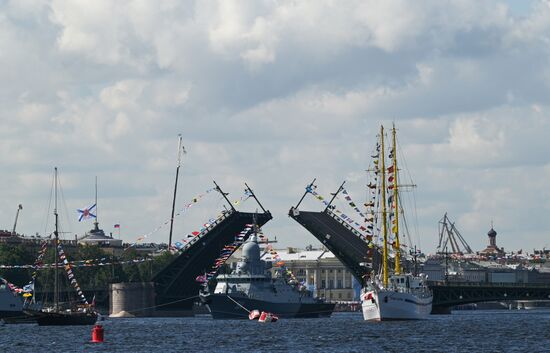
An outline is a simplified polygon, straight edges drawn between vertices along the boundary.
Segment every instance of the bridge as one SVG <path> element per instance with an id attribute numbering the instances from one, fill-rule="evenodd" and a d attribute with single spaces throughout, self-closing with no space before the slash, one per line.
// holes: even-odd
<path id="1" fill-rule="evenodd" d="M 198 276 L 203 275 L 210 270 L 212 266 L 219 257 L 223 248 L 236 240 L 236 236 L 249 224 L 256 224 L 259 228 L 272 219 L 271 213 L 265 210 L 250 187 L 245 183 L 247 194 L 255 200 L 263 212 L 250 213 L 237 211 L 227 197 L 228 194 L 223 192 L 219 186 L 214 182 L 217 190 L 226 200 L 230 208 L 225 210 L 214 222 L 210 222 L 204 229 L 181 249 L 181 253 L 151 278 L 155 284 L 157 312 L 163 312 L 186 311 L 191 310 L 201 288 L 201 284 L 196 280 Z M 251 234 L 247 232 L 241 240 L 246 241 Z"/>
<path id="2" fill-rule="evenodd" d="M 379 248 L 375 247 L 371 249 L 368 243 L 362 234 L 334 212 L 334 208 L 331 204 L 343 188 L 344 182 L 333 195 L 332 199 L 326 205 L 325 209 L 321 212 L 305 211 L 299 210 L 299 206 L 314 185 L 316 178 L 309 185 L 296 206 L 292 207 L 289 211 L 289 216 L 301 225 L 307 230 L 327 248 L 352 274 L 359 283 L 364 283 L 365 275 L 371 272 L 374 266 L 376 271 L 375 264 L 381 263 L 381 252 Z M 368 256 L 370 250 L 373 256 Z"/>
<path id="3" fill-rule="evenodd" d="M 260 227 L 269 221 L 272 217 L 269 211 L 262 213 L 244 213 L 232 209 L 224 213 L 222 217 L 212 224 L 202 233 L 198 236 L 171 262 L 156 274 L 152 279 L 156 284 L 156 299 L 157 311 L 190 310 L 194 301 L 185 299 L 197 297 L 200 289 L 200 283 L 196 282 L 196 277 L 208 271 L 218 257 L 224 246 L 235 241 L 235 236 L 249 224 L 255 223 Z M 248 234 L 244 239 L 248 238 Z"/>
<path id="4" fill-rule="evenodd" d="M 550 284 L 544 283 L 478 283 L 446 282 L 432 282 L 428 284 L 434 293 L 432 314 L 450 314 L 452 307 L 459 305 L 473 303 L 497 301 L 526 300 L 550 300 Z"/>
<path id="5" fill-rule="evenodd" d="M 295 207 L 292 207 L 289 212 L 289 216 L 305 228 L 329 250 L 334 254 L 336 258 L 346 266 L 359 283 L 363 283 L 364 276 L 371 271 L 370 264 L 370 260 L 367 256 L 369 249 L 368 244 L 361 238 L 361 234 L 354 229 L 334 213 L 328 209 L 321 212 L 302 211 Z M 377 263 L 376 258 L 377 251 L 375 254 L 375 263 Z"/>

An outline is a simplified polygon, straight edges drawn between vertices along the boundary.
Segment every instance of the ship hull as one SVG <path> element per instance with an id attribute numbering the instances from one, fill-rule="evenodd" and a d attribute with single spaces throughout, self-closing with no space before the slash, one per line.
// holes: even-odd
<path id="1" fill-rule="evenodd" d="M 46 312 L 26 311 L 25 313 L 30 317 L 35 319 L 39 326 L 59 326 L 72 325 L 94 325 L 97 320 L 97 315 L 93 313 L 85 313 L 73 312 L 69 313 L 59 312 Z"/>
<path id="2" fill-rule="evenodd" d="M 271 302 L 237 296 L 230 296 L 223 294 L 211 294 L 203 297 L 203 300 L 214 319 L 248 319 L 249 310 L 256 310 L 268 312 L 275 314 L 280 318 L 311 318 L 330 317 L 334 309 L 335 304 L 327 303 L 305 303 Z"/>
<path id="3" fill-rule="evenodd" d="M 7 324 L 17 324 L 32 323 L 36 323 L 36 320 L 23 312 L 24 311 L 0 311 L 0 320 L 2 320 Z"/>
<path id="4" fill-rule="evenodd" d="M 370 321 L 403 320 L 418 320 L 427 319 L 430 314 L 432 307 L 432 296 L 422 297 L 418 297 L 411 293 L 404 293 L 392 291 L 380 290 L 366 292 L 362 297 L 362 306 L 363 316 L 365 320 Z"/>

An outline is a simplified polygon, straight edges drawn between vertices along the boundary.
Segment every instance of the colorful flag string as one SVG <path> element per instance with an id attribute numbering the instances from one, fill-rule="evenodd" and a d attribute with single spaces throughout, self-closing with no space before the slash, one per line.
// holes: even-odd
<path id="1" fill-rule="evenodd" d="M 155 260 L 152 258 L 144 258 L 129 260 L 122 261 L 118 261 L 114 260 L 106 262 L 107 258 L 103 258 L 99 259 L 79 260 L 78 261 L 70 262 L 71 267 L 97 267 L 115 265 L 120 265 L 140 263 Z M 39 266 L 33 265 L 0 265 L 0 269 L 27 269 L 31 268 L 36 270 L 51 269 L 55 267 L 55 264 L 43 264 Z M 36 277 L 37 272 L 33 272 L 33 278 Z M 31 281 L 29 284 L 33 282 Z"/>
<path id="2" fill-rule="evenodd" d="M 196 281 L 205 284 L 214 277 L 215 277 L 219 270 L 226 262 L 231 256 L 243 243 L 248 237 L 252 233 L 254 226 L 253 224 L 246 224 L 244 229 L 235 236 L 235 240 L 231 243 L 223 247 L 218 258 L 214 262 L 214 263 L 208 272 L 203 275 L 197 276 Z"/>
<path id="3" fill-rule="evenodd" d="M 178 216 L 183 214 L 197 203 L 204 197 L 216 189 L 214 188 L 211 188 L 200 194 L 196 196 L 180 210 L 174 215 L 174 218 Z M 166 226 L 171 223 L 171 218 L 170 218 L 154 229 L 148 233 L 145 234 L 138 237 L 135 242 L 130 244 L 130 247 L 126 249 L 126 250 L 134 246 L 148 238 L 150 236 L 159 231 Z"/>
<path id="4" fill-rule="evenodd" d="M 366 240 L 367 236 L 372 236 L 372 229 L 369 225 L 365 226 L 362 225 L 351 217 L 345 214 L 333 205 L 332 209 L 331 213 L 336 214 L 341 221 L 348 224 L 353 227 L 355 226 L 355 230 L 359 233 L 362 239 Z M 310 187 L 309 186 L 305 189 L 325 205 L 328 206 L 329 203 L 320 194 L 316 192 L 316 186 Z"/>
<path id="5" fill-rule="evenodd" d="M 272 248 L 272 246 L 268 244 L 265 248 L 265 251 L 271 255 L 271 260 L 275 262 L 274 267 L 278 267 L 280 271 L 282 277 L 285 282 L 292 287 L 299 291 L 304 291 L 308 289 L 303 283 L 298 280 L 291 270 L 286 267 L 284 262 L 276 250 Z M 260 238 L 264 243 L 269 243 L 269 238 L 262 233 L 259 233 Z"/>
<path id="6" fill-rule="evenodd" d="M 72 284 L 76 291 L 79 296 L 82 303 L 88 305 L 88 302 L 80 286 L 77 281 L 71 265 L 66 257 L 65 253 L 60 242 L 57 247 L 59 259 L 62 261 L 69 280 L 71 284 Z"/>

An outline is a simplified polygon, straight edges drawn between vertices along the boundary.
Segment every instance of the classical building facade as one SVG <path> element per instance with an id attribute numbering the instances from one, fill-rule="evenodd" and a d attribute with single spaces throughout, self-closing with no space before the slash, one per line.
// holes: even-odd
<path id="1" fill-rule="evenodd" d="M 294 248 L 288 248 L 283 250 L 276 250 L 285 265 L 296 277 L 300 281 L 304 283 L 313 292 L 316 297 L 323 298 L 330 301 L 352 301 L 355 299 L 358 286 L 352 275 L 345 267 L 331 252 L 324 250 L 302 250 Z"/>

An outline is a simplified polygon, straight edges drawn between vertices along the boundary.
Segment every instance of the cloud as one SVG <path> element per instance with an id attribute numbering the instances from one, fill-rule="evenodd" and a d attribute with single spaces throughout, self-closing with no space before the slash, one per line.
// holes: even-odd
<path id="1" fill-rule="evenodd" d="M 169 213 L 176 155 L 176 135 L 182 132 L 188 153 L 185 157 L 178 200 L 182 204 L 217 181 L 235 198 L 242 193 L 244 180 L 256 190 L 262 202 L 276 217 L 265 229 L 277 235 L 281 246 L 312 243 L 314 238 L 286 217 L 287 209 L 299 199 L 306 185 L 315 177 L 326 196 L 344 180 L 357 200 L 364 196 L 365 171 L 380 124 L 396 123 L 400 146 L 417 188 L 418 227 L 423 246 L 434 249 L 437 241 L 437 221 L 446 210 L 464 229 L 463 234 L 481 249 L 488 224 L 493 220 L 505 247 L 542 246 L 539 235 L 547 233 L 544 214 L 549 209 L 546 192 L 550 95 L 548 70 L 550 9 L 545 2 L 534 2 L 519 9 L 504 1 L 428 1 L 412 4 L 406 1 L 351 1 L 343 3 L 328 1 L 241 1 L 86 2 L 55 0 L 45 3 L 14 1 L 3 3 L 0 18 L 0 58 L 1 100 L 0 162 L 5 170 L 0 190 L 5 197 L 0 212 L 0 222 L 11 225 L 14 205 L 24 203 L 20 229 L 28 234 L 43 230 L 43 210 L 54 164 L 61 169 L 71 210 L 90 202 L 95 174 L 101 181 L 102 224 L 122 223 L 125 240 L 131 240 L 162 223 Z M 217 195 L 177 222 L 178 232 L 186 232 L 223 207 Z M 74 232 L 84 232 L 86 225 L 74 225 Z M 150 240 L 167 240 L 161 231 Z M 530 220 L 524 230 L 519 226 L 525 218 Z M 303 207 L 319 207 L 310 200 Z M 245 207 L 253 211 L 256 205 L 246 203 Z"/>

